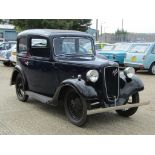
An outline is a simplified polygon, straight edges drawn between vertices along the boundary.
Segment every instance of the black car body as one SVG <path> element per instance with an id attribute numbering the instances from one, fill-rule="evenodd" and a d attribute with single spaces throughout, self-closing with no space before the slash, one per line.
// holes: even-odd
<path id="1" fill-rule="evenodd" d="M 65 30 L 34 29 L 30 30 L 27 30 L 20 33 L 17 38 L 17 63 L 14 69 L 11 79 L 11 85 L 16 85 L 16 91 L 18 99 L 22 101 L 26 101 L 29 95 L 42 102 L 50 104 L 55 106 L 60 104 L 64 104 L 66 113 L 70 121 L 74 124 L 80 126 L 86 122 L 87 111 L 96 108 L 103 108 L 118 107 L 126 104 L 130 96 L 132 97 L 132 103 L 139 103 L 138 91 L 144 90 L 144 86 L 141 80 L 136 75 L 124 72 L 120 73 L 118 64 L 114 62 L 106 60 L 96 55 L 94 45 L 94 41 L 92 37 L 86 33 L 77 31 Z M 134 106 L 124 112 L 118 108 L 117 111 L 119 114 L 124 116 L 127 112 L 129 116 L 137 110 L 137 106 Z M 133 76 L 128 76 L 129 74 Z"/>

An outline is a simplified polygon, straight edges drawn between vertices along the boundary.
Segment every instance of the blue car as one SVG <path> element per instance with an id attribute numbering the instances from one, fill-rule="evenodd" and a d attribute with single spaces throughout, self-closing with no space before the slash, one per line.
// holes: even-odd
<path id="1" fill-rule="evenodd" d="M 125 62 L 125 66 L 132 67 L 136 68 L 135 69 L 135 70 L 139 70 L 141 69 L 145 70 L 149 70 L 150 73 L 154 75 L 155 75 L 155 42 L 151 43 L 134 43 L 131 47 L 126 56 Z"/>
<path id="2" fill-rule="evenodd" d="M 105 56 L 111 61 L 114 61 L 118 63 L 119 63 L 120 66 L 124 66 L 124 60 L 126 56 L 127 51 L 128 51 L 131 46 L 131 43 L 117 43 L 113 45 L 113 48 L 110 48 L 112 49 L 108 48 L 109 49 L 111 50 L 104 50 L 107 49 L 107 48 L 106 46 L 101 50 L 97 53 Z"/>

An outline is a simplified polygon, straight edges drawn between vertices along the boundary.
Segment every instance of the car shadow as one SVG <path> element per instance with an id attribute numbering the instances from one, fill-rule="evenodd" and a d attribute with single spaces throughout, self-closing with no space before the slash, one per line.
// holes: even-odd
<path id="1" fill-rule="evenodd" d="M 90 114 L 88 117 L 88 121 L 86 125 L 84 125 L 88 128 L 96 128 L 96 126 L 98 126 L 97 129 L 99 126 L 103 126 L 104 123 L 104 126 L 113 125 L 115 123 L 124 121 L 128 123 L 129 122 L 133 119 L 130 117 L 122 117 L 120 116 L 116 113 L 112 111 L 113 112 L 106 112 L 98 113 Z"/>
<path id="2" fill-rule="evenodd" d="M 94 130 L 99 127 L 102 126 L 102 128 L 104 123 L 104 126 L 110 126 L 117 122 L 123 122 L 121 121 L 129 122 L 133 119 L 131 118 L 125 118 L 118 115 L 114 112 L 104 112 L 100 113 L 97 113 L 89 114 L 87 118 L 88 119 L 86 124 L 80 128 L 87 129 L 89 129 Z M 44 111 L 46 113 L 50 114 L 54 117 L 61 119 L 68 124 L 68 120 L 65 114 L 64 106 L 58 106 L 56 107 L 49 105 L 41 103 L 33 99 L 29 99 L 28 102 L 29 103 L 35 105 L 35 108 L 39 108 L 37 109 Z M 70 123 L 71 126 L 75 126 L 74 125 Z"/>
<path id="3" fill-rule="evenodd" d="M 51 114 L 57 117 L 60 117 L 60 119 L 67 120 L 66 116 L 65 118 L 65 113 L 64 106 L 63 105 L 55 106 L 50 105 L 46 104 L 44 104 L 31 98 L 29 99 L 28 99 L 27 103 L 34 105 L 35 105 L 35 109 L 36 108 L 39 110 L 41 110 L 45 112 L 46 113 Z"/>

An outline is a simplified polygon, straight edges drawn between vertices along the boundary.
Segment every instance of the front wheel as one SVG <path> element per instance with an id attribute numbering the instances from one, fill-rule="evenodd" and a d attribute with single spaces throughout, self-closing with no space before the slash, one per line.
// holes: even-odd
<path id="1" fill-rule="evenodd" d="M 131 116 L 136 113 L 136 112 L 138 108 L 139 107 L 132 107 L 132 108 L 120 110 L 116 110 L 116 111 L 120 116 L 127 117 Z M 129 98 L 127 103 L 130 104 L 140 103 L 139 102 L 139 93 L 136 93 L 134 94 L 130 97 Z"/>
<path id="2" fill-rule="evenodd" d="M 20 101 L 25 102 L 28 100 L 28 95 L 26 95 L 24 87 L 24 81 L 21 75 L 19 73 L 16 78 L 16 84 L 15 85 L 17 97 Z"/>
<path id="3" fill-rule="evenodd" d="M 86 104 L 76 92 L 75 90 L 71 89 L 67 92 L 66 97 L 66 99 L 64 104 L 66 116 L 68 117 L 69 121 L 75 125 L 80 126 L 84 125 L 86 123 L 87 115 L 87 106 Z"/>
<path id="4" fill-rule="evenodd" d="M 149 72 L 153 75 L 155 75 L 155 63 L 153 63 L 150 67 Z"/>

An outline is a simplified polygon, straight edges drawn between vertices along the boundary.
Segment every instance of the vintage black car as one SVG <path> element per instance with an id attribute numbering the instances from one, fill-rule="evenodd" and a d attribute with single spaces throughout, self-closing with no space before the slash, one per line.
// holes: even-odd
<path id="1" fill-rule="evenodd" d="M 132 68 L 128 68 L 121 72 L 119 71 L 119 67 L 117 63 L 107 60 L 100 56 L 96 55 L 95 51 L 93 38 L 88 34 L 83 32 L 67 30 L 34 29 L 30 30 L 27 30 L 20 33 L 17 38 L 17 63 L 12 74 L 11 81 L 11 85 L 15 85 L 17 96 L 20 101 L 26 102 L 29 96 L 44 103 L 56 106 L 60 104 L 64 105 L 66 114 L 69 120 L 75 125 L 80 126 L 86 122 L 87 115 L 87 111 L 96 108 L 103 108 L 104 111 L 115 110 L 119 115 L 127 117 L 133 115 L 137 110 L 139 105 L 144 105 L 139 103 L 139 91 L 143 90 L 144 86 L 142 82 L 133 72 Z"/>

